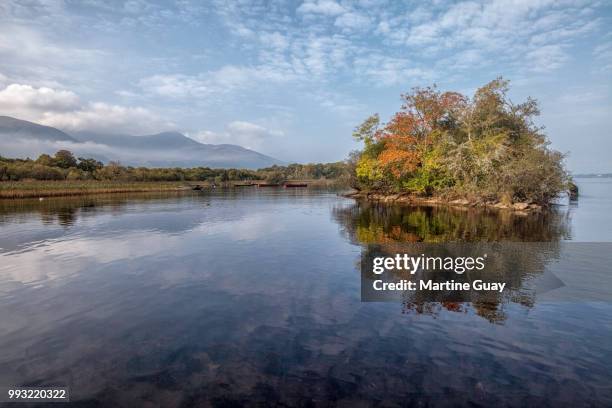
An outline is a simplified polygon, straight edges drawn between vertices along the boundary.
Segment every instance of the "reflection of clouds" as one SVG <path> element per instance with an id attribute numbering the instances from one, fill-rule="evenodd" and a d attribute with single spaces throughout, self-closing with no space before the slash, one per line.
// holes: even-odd
<path id="1" fill-rule="evenodd" d="M 90 268 L 121 261 L 129 261 L 141 258 L 187 257 L 202 252 L 202 240 L 212 239 L 217 243 L 255 240 L 283 230 L 283 225 L 274 221 L 272 214 L 255 213 L 244 219 L 207 221 L 200 222 L 196 227 L 182 233 L 174 234 L 153 230 L 122 231 L 121 235 L 105 236 L 90 238 L 79 235 L 69 235 L 63 238 L 48 240 L 20 251 L 12 251 L 1 254 L 0 280 L 27 283 L 58 279 L 85 272 Z M 173 281 L 177 279 L 173 272 L 177 269 L 175 265 L 163 275 Z M 111 217 L 106 225 L 123 225 L 122 220 Z M 104 227 L 98 220 L 94 228 Z M 147 223 L 136 223 L 141 227 L 151 225 Z"/>
<path id="2" fill-rule="evenodd" d="M 272 233 L 277 233 L 285 229 L 284 225 L 280 223 L 278 219 L 272 214 L 255 213 L 255 214 L 246 215 L 244 218 L 238 220 L 207 223 L 201 223 L 194 231 L 206 232 L 210 234 L 219 235 L 231 240 L 239 241 L 242 240 L 255 240 L 267 236 Z"/>
<path id="3" fill-rule="evenodd" d="M 37 281 L 58 279 L 82 272 L 89 266 L 145 256 L 154 254 L 169 246 L 176 245 L 171 242 L 177 238 L 154 233 L 133 233 L 125 236 L 121 239 L 113 238 L 98 238 L 94 239 L 82 238 L 63 240 L 51 240 L 42 245 L 37 246 L 26 251 L 5 253 L 0 255 L 3 265 L 0 269 L 0 279 L 31 283 Z"/>

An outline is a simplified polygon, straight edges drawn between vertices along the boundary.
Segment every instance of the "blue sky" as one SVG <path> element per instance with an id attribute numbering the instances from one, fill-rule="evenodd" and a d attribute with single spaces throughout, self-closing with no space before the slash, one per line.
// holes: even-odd
<path id="1" fill-rule="evenodd" d="M 201 142 L 240 144 L 287 161 L 313 162 L 342 160 L 355 147 L 350 132 L 364 118 L 377 111 L 385 119 L 400 107 L 399 95 L 412 87 L 436 84 L 441 88 L 467 93 L 500 75 L 512 81 L 512 98 L 517 102 L 530 95 L 540 100 L 542 112 L 539 122 L 545 126 L 554 148 L 570 153 L 567 163 L 573 172 L 612 171 L 610 156 L 612 115 L 612 2 L 573 0 L 410 1 L 376 0 L 349 1 L 192 1 L 4 0 L 0 3 L 0 113 L 67 129 L 136 134 L 178 130 Z"/>

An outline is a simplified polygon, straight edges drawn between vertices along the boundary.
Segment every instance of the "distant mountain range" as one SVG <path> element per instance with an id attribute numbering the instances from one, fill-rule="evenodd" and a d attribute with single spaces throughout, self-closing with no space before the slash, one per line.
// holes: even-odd
<path id="1" fill-rule="evenodd" d="M 31 140 L 62 141 L 78 142 L 78 141 L 64 132 L 52 127 L 41 125 L 35 123 L 6 116 L 0 116 L 0 138 L 12 138 L 12 141 L 21 140 Z"/>
<path id="2" fill-rule="evenodd" d="M 60 149 L 69 149 L 79 156 L 92 157 L 105 162 L 116 160 L 126 165 L 157 167 L 193 167 L 202 166 L 214 168 L 260 168 L 283 163 L 279 160 L 240 146 L 231 144 L 206 144 L 200 143 L 177 132 L 166 132 L 150 135 L 139 136 L 95 133 L 82 131 L 69 134 L 58 129 L 6 116 L 0 116 L 0 155 L 11 157 L 36 157 L 42 153 L 53 153 Z"/>

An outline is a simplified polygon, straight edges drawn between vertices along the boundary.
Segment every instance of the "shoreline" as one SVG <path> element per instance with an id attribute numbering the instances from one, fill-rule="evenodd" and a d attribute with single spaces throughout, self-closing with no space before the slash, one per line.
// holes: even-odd
<path id="1" fill-rule="evenodd" d="M 27 181 L 23 182 L 0 182 L 0 200 L 65 197 L 105 194 L 161 192 L 174 192 L 189 191 L 192 189 L 182 184 L 174 182 L 112 182 L 78 181 L 71 182 L 61 181 L 53 182 Z"/>
<path id="2" fill-rule="evenodd" d="M 480 200 L 474 201 L 466 199 L 449 199 L 441 197 L 423 197 L 417 196 L 407 193 L 385 193 L 373 191 L 354 191 L 349 193 L 343 194 L 343 197 L 383 203 L 402 204 L 418 206 L 444 206 L 458 208 L 478 208 L 511 211 L 518 214 L 526 214 L 539 213 L 548 207 L 533 203 L 521 202 L 509 204 L 505 204 L 500 202 L 488 202 Z"/>
<path id="3" fill-rule="evenodd" d="M 28 181 L 0 181 L 0 200 L 81 196 L 99 194 L 136 193 L 157 192 L 187 192 L 204 189 L 209 190 L 213 185 L 208 181 L 136 181 L 132 182 L 126 181 L 110 181 L 82 180 L 68 181 L 64 180 L 50 181 L 32 180 Z M 317 179 L 313 180 L 289 180 L 288 183 L 305 184 L 302 188 L 332 188 L 338 184 L 338 180 Z M 252 181 L 231 180 L 215 185 L 219 188 L 240 188 L 246 185 L 255 185 L 262 180 Z"/>

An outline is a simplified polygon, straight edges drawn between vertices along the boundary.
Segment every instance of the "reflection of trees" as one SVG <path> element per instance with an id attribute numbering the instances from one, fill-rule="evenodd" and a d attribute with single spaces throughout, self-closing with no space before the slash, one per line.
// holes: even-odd
<path id="1" fill-rule="evenodd" d="M 504 212 L 438 207 L 422 207 L 392 206 L 360 202 L 348 207 L 334 208 L 333 216 L 351 241 L 364 246 L 363 259 L 376 255 L 392 256 L 398 253 L 405 253 L 416 256 L 424 253 L 428 256 L 453 257 L 482 256 L 485 252 L 495 256 L 488 257 L 486 270 L 457 275 L 453 271 L 419 272 L 411 277 L 413 281 L 422 279 L 466 281 L 480 279 L 491 282 L 507 282 L 503 293 L 470 291 L 466 293 L 457 291 L 441 292 L 404 292 L 402 296 L 403 312 L 436 315 L 442 310 L 463 313 L 474 313 L 492 322 L 503 322 L 506 317 L 504 309 L 507 304 L 513 303 L 531 307 L 535 304 L 534 280 L 543 273 L 547 264 L 559 255 L 559 240 L 569 236 L 568 217 L 558 211 L 525 216 Z M 362 278 L 365 283 L 379 278 L 364 269 Z M 410 275 L 395 271 L 393 275 L 395 279 L 411 279 Z"/>
<path id="2" fill-rule="evenodd" d="M 108 206 L 119 211 L 129 203 L 136 203 L 156 198 L 167 198 L 175 196 L 175 193 L 155 193 L 139 193 L 81 196 L 47 198 L 43 200 L 33 199 L 0 200 L 0 225 L 7 218 L 13 219 L 38 213 L 43 223 L 48 225 L 56 223 L 62 226 L 70 226 L 76 223 L 79 218 L 102 211 Z"/>
<path id="3" fill-rule="evenodd" d="M 498 241 L 543 242 L 557 241 L 569 236 L 569 224 L 566 215 L 556 211 L 545 212 L 540 214 L 518 215 L 510 212 L 493 210 L 440 207 L 396 206 L 365 202 L 358 202 L 351 206 L 334 208 L 333 215 L 352 241 L 359 244 L 365 244 L 401 242 L 470 242 L 479 241 L 494 242 Z"/>

